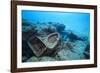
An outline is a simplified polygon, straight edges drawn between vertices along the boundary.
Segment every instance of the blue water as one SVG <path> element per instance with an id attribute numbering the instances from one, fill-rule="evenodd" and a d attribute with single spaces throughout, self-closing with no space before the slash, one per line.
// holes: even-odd
<path id="1" fill-rule="evenodd" d="M 60 56 L 59 60 L 63 60 L 78 59 L 76 60 L 81 59 L 89 59 L 90 57 L 90 41 L 89 43 L 90 37 L 90 14 L 88 13 L 71 12 L 58 12 L 42 11 L 38 11 L 26 10 L 22 10 L 22 38 L 23 44 L 22 42 L 23 47 L 22 45 L 23 51 L 23 60 L 24 62 L 24 57 L 25 55 L 27 59 L 32 56 L 38 58 L 34 55 L 36 54 L 33 55 L 34 52 L 31 51 L 29 47 L 29 45 L 28 45 L 26 40 L 30 39 L 31 37 L 36 36 L 43 37 L 54 32 L 58 32 L 60 35 L 61 44 L 58 45 L 56 49 L 59 49 L 59 46 L 61 46 L 62 48 L 60 49 L 66 51 L 63 54 L 63 51 L 59 56 Z M 68 45 L 73 45 L 74 42 L 74 46 L 63 48 L 63 43 L 65 43 L 66 42 L 70 44 Z M 71 51 L 72 53 L 71 54 L 67 52 L 68 51 L 68 48 L 70 48 L 69 51 L 70 49 L 75 50 L 73 51 L 75 52 Z M 56 31 L 52 31 L 55 29 L 56 29 Z M 51 54 L 49 56 L 51 59 Z M 35 26 L 30 26 L 33 25 Z M 71 31 L 72 33 L 69 32 Z M 87 54 L 84 53 L 86 52 Z M 76 53 L 77 55 L 74 54 Z M 66 48 L 67 50 L 65 50 Z M 58 51 L 57 54 L 58 55 Z M 42 35 L 44 36 L 41 36 Z M 85 37 L 87 38 L 84 38 Z M 78 40 L 80 41 L 77 41 Z M 69 55 L 71 56 L 68 56 Z M 62 59 L 63 58 L 65 59 Z"/>
<path id="2" fill-rule="evenodd" d="M 74 12 L 52 12 L 48 11 L 50 12 L 44 11 L 38 11 L 26 10 L 22 10 L 22 19 L 25 19 L 29 21 L 34 23 L 35 22 L 46 22 L 44 23 L 49 22 L 57 22 L 65 25 L 65 30 L 71 30 L 78 34 L 79 35 L 88 36 L 89 38 L 90 28 L 90 14 L 88 13 L 80 13 L 76 12 L 78 13 Z"/>

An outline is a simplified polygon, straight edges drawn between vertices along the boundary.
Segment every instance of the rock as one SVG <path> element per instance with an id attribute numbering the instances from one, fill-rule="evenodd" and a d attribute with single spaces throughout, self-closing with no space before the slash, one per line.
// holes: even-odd
<path id="1" fill-rule="evenodd" d="M 29 58 L 27 56 L 22 56 L 22 62 L 24 62 Z"/>
<path id="2" fill-rule="evenodd" d="M 57 23 L 53 24 L 53 25 L 59 33 L 60 33 L 65 30 L 65 25 L 60 23 Z"/>
<path id="3" fill-rule="evenodd" d="M 76 40 L 81 41 L 85 41 L 86 39 L 86 37 L 82 38 L 84 37 L 78 35 L 70 30 L 68 32 L 67 30 L 67 35 L 70 41 L 73 42 L 78 41 Z"/>
<path id="4" fill-rule="evenodd" d="M 56 59 L 52 57 L 46 56 L 42 57 L 41 56 L 40 61 L 56 61 Z"/>
<path id="5" fill-rule="evenodd" d="M 87 45 L 88 44 L 86 44 L 82 41 L 77 41 L 71 44 L 73 45 L 75 45 L 71 48 L 66 47 L 68 48 L 62 48 L 62 50 L 60 50 L 57 54 L 60 60 L 74 60 L 85 59 L 85 54 L 84 56 L 85 49 Z"/>
<path id="6" fill-rule="evenodd" d="M 76 60 L 81 59 L 81 56 L 78 54 L 66 49 L 62 49 L 62 50 L 57 53 L 57 54 L 59 58 L 59 60 Z"/>
<path id="7" fill-rule="evenodd" d="M 29 37 L 34 35 L 37 34 L 37 29 L 35 28 L 37 28 L 35 24 L 29 22 L 24 20 L 22 23 L 22 40 L 27 40 Z"/>
<path id="8" fill-rule="evenodd" d="M 38 62 L 39 60 L 37 57 L 33 56 L 26 61 L 28 62 Z"/>
<path id="9" fill-rule="evenodd" d="M 43 31 L 48 35 L 52 33 L 56 32 L 56 28 L 54 26 L 50 25 L 45 25 L 47 26 L 43 26 L 45 27 L 41 30 Z"/>
<path id="10" fill-rule="evenodd" d="M 75 41 L 77 42 L 73 43 L 74 45 L 73 49 L 76 53 L 80 54 L 84 53 L 85 49 L 87 46 L 87 44 L 82 41 Z"/>
<path id="11" fill-rule="evenodd" d="M 84 54 L 86 59 L 90 59 L 90 44 L 86 44 L 88 45 L 86 46 Z"/>
<path id="12" fill-rule="evenodd" d="M 23 40 L 22 43 L 22 61 L 24 62 L 30 57 L 34 55 L 34 54 L 30 48 L 29 47 L 27 43 L 28 42 Z"/>

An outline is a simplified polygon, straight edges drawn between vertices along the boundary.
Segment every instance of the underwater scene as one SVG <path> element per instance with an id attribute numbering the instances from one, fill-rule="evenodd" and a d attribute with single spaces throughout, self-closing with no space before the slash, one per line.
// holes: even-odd
<path id="1" fill-rule="evenodd" d="M 83 60 L 90 59 L 90 15 L 89 13 L 71 12 L 61 12 L 47 11 L 43 11 L 27 10 L 23 10 L 21 11 L 22 21 L 22 62 L 34 62 L 51 61 L 59 61 L 76 60 Z"/>

